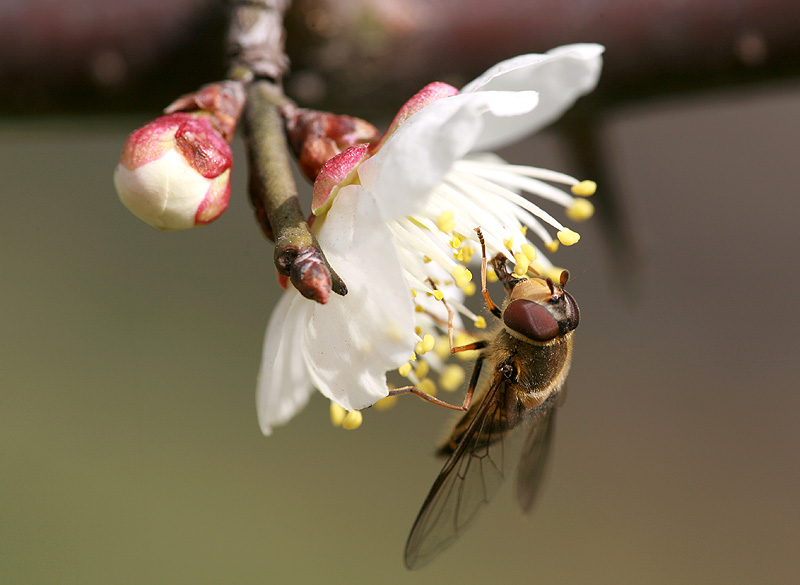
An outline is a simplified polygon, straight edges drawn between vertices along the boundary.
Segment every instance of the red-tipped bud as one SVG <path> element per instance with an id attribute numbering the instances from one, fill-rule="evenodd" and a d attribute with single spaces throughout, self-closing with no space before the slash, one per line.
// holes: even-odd
<path id="1" fill-rule="evenodd" d="M 207 115 L 196 113 L 173 113 L 158 118 L 132 133 L 127 140 L 114 175 L 114 183 L 121 201 L 135 215 L 152 226 L 165 231 L 177 231 L 209 223 L 219 217 L 227 207 L 230 194 L 230 178 L 232 162 L 232 152 L 229 145 L 212 125 Z"/>

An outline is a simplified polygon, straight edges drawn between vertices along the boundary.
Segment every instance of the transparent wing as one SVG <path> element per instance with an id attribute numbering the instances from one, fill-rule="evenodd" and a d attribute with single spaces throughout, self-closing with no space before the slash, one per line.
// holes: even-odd
<path id="1" fill-rule="evenodd" d="M 520 457 L 517 475 L 517 496 L 519 504 L 524 512 L 528 513 L 532 508 L 542 482 L 551 450 L 552 438 L 554 430 L 555 412 L 557 408 L 557 399 L 550 398 L 533 412 L 531 419 L 527 422 L 528 426 Z"/>
<path id="2" fill-rule="evenodd" d="M 409 569 L 421 568 L 456 541 L 476 517 L 481 508 L 490 500 L 503 480 L 504 448 L 502 437 L 508 430 L 505 399 L 506 381 L 500 376 L 489 389 L 457 446 L 434 483 L 418 515 L 406 545 L 405 562 Z"/>

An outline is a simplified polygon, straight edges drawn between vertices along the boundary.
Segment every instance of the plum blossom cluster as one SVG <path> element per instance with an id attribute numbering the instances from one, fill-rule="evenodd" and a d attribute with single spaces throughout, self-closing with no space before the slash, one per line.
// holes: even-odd
<path id="1" fill-rule="evenodd" d="M 594 89 L 601 71 L 603 47 L 592 44 L 563 46 L 544 54 L 523 55 L 498 64 L 459 91 L 443 83 L 432 83 L 407 102 L 378 143 L 353 147 L 328 161 L 316 179 L 313 198 L 314 230 L 329 261 L 348 285 L 349 294 L 319 306 L 288 289 L 275 309 L 267 329 L 257 393 L 258 419 L 265 435 L 295 415 L 316 388 L 332 402 L 332 420 L 353 429 L 362 421 L 358 411 L 388 396 L 387 372 L 396 371 L 425 392 L 434 393 L 437 387 L 454 390 L 464 381 L 463 369 L 446 361 L 449 349 L 442 335 L 448 317 L 444 301 L 457 312 L 456 324 L 460 329 L 466 322 L 478 329 L 486 327 L 485 318 L 472 312 L 463 301 L 477 290 L 472 271 L 481 257 L 475 227 L 481 227 L 489 255 L 504 254 L 520 277 L 532 270 L 548 276 L 555 270 L 543 251 L 578 242 L 579 235 L 532 201 L 528 195 L 561 207 L 570 221 L 580 221 L 592 215 L 592 204 L 584 198 L 595 191 L 594 183 L 544 169 L 508 164 L 490 151 L 515 142 L 554 121 L 580 97 Z"/>

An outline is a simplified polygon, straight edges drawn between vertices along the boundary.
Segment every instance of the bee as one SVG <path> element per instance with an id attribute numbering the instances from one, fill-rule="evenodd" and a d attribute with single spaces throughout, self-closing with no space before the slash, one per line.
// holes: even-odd
<path id="1" fill-rule="evenodd" d="M 542 481 L 553 435 L 555 410 L 563 402 L 565 381 L 570 367 L 573 349 L 573 333 L 579 322 L 579 309 L 574 299 L 564 288 L 569 278 L 567 270 L 561 273 L 559 285 L 542 278 L 518 278 L 508 272 L 505 257 L 499 253 L 491 262 L 508 295 L 501 309 L 493 303 L 486 286 L 487 259 L 484 240 L 478 227 L 477 231 L 483 252 L 481 272 L 482 292 L 490 312 L 502 322 L 493 338 L 459 347 L 452 347 L 452 316 L 450 320 L 451 352 L 480 349 L 461 410 L 467 410 L 437 453 L 448 458 L 426 498 L 411 530 L 405 549 L 405 564 L 410 569 L 421 568 L 458 539 L 497 490 L 503 478 L 503 439 L 513 429 L 524 424 L 527 428 L 517 472 L 517 499 L 524 513 L 531 509 Z M 493 373 L 483 378 L 476 402 L 471 402 L 484 367 Z M 424 398 L 445 405 L 436 399 Z M 403 391 L 417 393 L 412 388 Z"/>

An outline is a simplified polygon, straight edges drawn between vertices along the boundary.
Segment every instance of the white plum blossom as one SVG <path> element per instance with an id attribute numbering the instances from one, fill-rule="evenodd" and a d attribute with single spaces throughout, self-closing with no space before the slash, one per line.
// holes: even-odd
<path id="1" fill-rule="evenodd" d="M 114 183 L 120 200 L 135 215 L 152 226 L 165 231 L 177 231 L 206 224 L 218 218 L 226 209 L 229 201 L 232 154 L 230 146 L 212 124 L 208 115 L 200 113 L 186 113 L 180 112 L 159 117 L 132 133 L 126 141 L 120 161 L 114 173 Z"/>
<path id="2" fill-rule="evenodd" d="M 386 373 L 396 369 L 423 390 L 435 386 L 427 377 L 432 370 L 440 374 L 440 386 L 458 386 L 464 375 L 454 375 L 434 349 L 446 316 L 442 298 L 458 312 L 457 319 L 471 321 L 476 328 L 486 327 L 484 318 L 471 312 L 461 301 L 476 290 L 468 265 L 481 259 L 475 228 L 479 226 L 486 240 L 488 256 L 504 253 L 520 276 L 532 268 L 546 275 L 552 266 L 539 249 L 575 244 L 579 236 L 519 193 L 525 192 L 566 208 L 569 219 L 578 220 L 591 216 L 592 204 L 551 184 L 567 185 L 575 195 L 592 195 L 595 184 L 552 171 L 508 164 L 487 151 L 512 143 L 554 121 L 580 97 L 595 88 L 601 69 L 603 47 L 589 43 L 560 47 L 545 54 L 523 55 L 498 64 L 459 91 L 443 83 L 430 84 L 403 106 L 379 144 L 354 147 L 327 161 L 315 183 L 313 205 L 317 238 L 330 263 L 348 285 L 347 296 L 332 295 L 327 305 L 314 304 L 290 287 L 278 303 L 268 324 L 257 391 L 258 418 L 264 434 L 290 419 L 304 406 L 315 388 L 347 412 L 364 408 L 389 395 Z"/>

